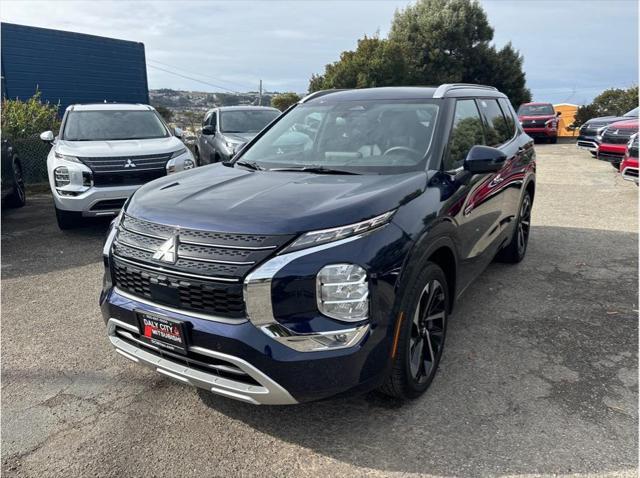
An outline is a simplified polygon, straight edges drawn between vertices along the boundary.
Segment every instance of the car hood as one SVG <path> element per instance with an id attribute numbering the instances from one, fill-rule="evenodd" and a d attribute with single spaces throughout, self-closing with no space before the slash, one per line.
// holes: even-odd
<path id="1" fill-rule="evenodd" d="M 633 119 L 632 117 L 616 116 L 607 116 L 603 117 L 591 118 L 582 125 L 587 125 L 591 127 L 598 127 L 605 126 L 618 121 L 623 121 Z"/>
<path id="2" fill-rule="evenodd" d="M 158 138 L 139 140 L 92 141 L 71 141 L 61 140 L 57 141 L 55 147 L 57 152 L 66 155 L 82 157 L 139 156 L 166 153 L 178 150 L 185 147 L 180 139 L 173 136 L 163 138 Z"/>
<path id="3" fill-rule="evenodd" d="M 396 175 L 332 175 L 295 172 L 260 172 L 214 164 L 159 179 L 143 186 L 135 193 L 127 207 L 127 214 L 149 221 L 188 228 L 222 232 L 261 234 L 293 234 L 354 223 L 392 210 L 425 188 L 426 172 L 418 172 Z"/>
<path id="4" fill-rule="evenodd" d="M 518 117 L 520 121 L 522 121 L 527 120 L 527 121 L 531 120 L 535 120 L 546 121 L 555 118 L 555 115 L 530 115 L 532 116 L 526 115 L 522 115 Z"/>
<path id="5" fill-rule="evenodd" d="M 639 126 L 639 119 L 632 119 L 626 118 L 623 120 L 614 122 L 609 125 L 609 128 L 614 129 L 633 129 L 637 130 Z"/>
<path id="6" fill-rule="evenodd" d="M 256 133 L 223 133 L 224 137 L 228 139 L 229 140 L 239 142 L 248 142 L 252 139 L 258 134 Z"/>

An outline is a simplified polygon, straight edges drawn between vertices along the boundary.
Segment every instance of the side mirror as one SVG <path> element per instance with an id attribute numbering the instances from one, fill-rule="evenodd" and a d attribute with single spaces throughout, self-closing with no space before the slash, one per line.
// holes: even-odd
<path id="1" fill-rule="evenodd" d="M 558 111 L 557 113 L 556 111 L 556 116 L 561 116 L 562 113 Z"/>
<path id="2" fill-rule="evenodd" d="M 46 131 L 40 134 L 40 139 L 45 142 L 49 142 L 50 143 L 54 141 L 55 139 L 54 135 L 52 131 Z"/>
<path id="3" fill-rule="evenodd" d="M 178 127 L 175 127 L 174 130 L 174 135 L 179 138 L 181 139 L 184 137 L 184 133 L 182 129 Z"/>
<path id="4" fill-rule="evenodd" d="M 476 145 L 471 148 L 464 162 L 464 170 L 474 174 L 490 173 L 499 171 L 506 160 L 506 155 L 498 149 L 491 147 L 480 145 Z"/>
<path id="5" fill-rule="evenodd" d="M 216 130 L 215 126 L 211 125 L 207 125 L 202 128 L 202 134 L 205 135 L 214 135 L 216 134 Z"/>
<path id="6" fill-rule="evenodd" d="M 238 154 L 246 147 L 247 143 L 248 142 L 241 142 L 243 143 L 239 143 L 234 149 L 234 156 Z"/>

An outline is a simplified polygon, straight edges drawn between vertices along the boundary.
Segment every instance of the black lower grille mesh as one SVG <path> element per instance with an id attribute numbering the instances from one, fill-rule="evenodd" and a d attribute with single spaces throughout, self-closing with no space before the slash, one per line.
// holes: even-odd
<path id="1" fill-rule="evenodd" d="M 155 272 L 127 264 L 114 257 L 112 272 L 115 285 L 121 290 L 150 300 L 161 305 L 165 305 L 183 310 L 234 318 L 242 318 L 244 314 L 244 304 L 242 292 L 242 284 L 225 284 L 203 281 Z"/>

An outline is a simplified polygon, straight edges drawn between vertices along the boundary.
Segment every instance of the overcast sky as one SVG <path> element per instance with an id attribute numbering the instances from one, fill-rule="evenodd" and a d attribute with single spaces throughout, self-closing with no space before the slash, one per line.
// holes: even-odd
<path id="1" fill-rule="evenodd" d="M 405 7 L 409 1 L 337 1 L 156 1 L 150 2 L 122 1 L 46 1 L 5 1 L 0 12 L 2 21 L 92 34 L 143 42 L 146 48 L 150 88 L 167 88 L 207 91 L 224 91 L 220 87 L 236 91 L 256 90 L 260 78 L 267 90 L 305 92 L 311 74 L 323 71 L 324 65 L 337 59 L 341 51 L 354 48 L 358 38 L 378 32 L 386 36 L 395 9 Z M 638 4 L 635 0 L 484 0 L 482 4 L 495 31 L 494 41 L 499 47 L 509 41 L 524 55 L 528 87 L 532 89 L 534 100 L 583 104 L 608 87 L 627 87 L 638 82 Z M 167 70 L 195 79 L 189 79 L 161 70 Z"/>

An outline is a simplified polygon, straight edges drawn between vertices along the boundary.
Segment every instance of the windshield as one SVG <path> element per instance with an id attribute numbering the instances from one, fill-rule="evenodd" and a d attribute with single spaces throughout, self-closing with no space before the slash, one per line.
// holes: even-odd
<path id="1" fill-rule="evenodd" d="M 632 110 L 628 112 L 623 115 L 625 117 L 638 117 L 639 115 L 639 107 L 637 107 Z"/>
<path id="2" fill-rule="evenodd" d="M 439 106 L 434 102 L 396 101 L 382 100 L 368 101 L 348 101 L 331 104 L 299 105 L 282 118 L 241 156 L 241 162 L 254 162 L 266 169 L 316 167 L 359 173 L 390 174 L 424 169 L 424 162 L 432 139 Z"/>
<path id="3" fill-rule="evenodd" d="M 232 111 L 220 111 L 220 131 L 224 133 L 256 133 L 260 131 L 280 114 L 280 111 L 268 110 L 236 110 Z"/>
<path id="4" fill-rule="evenodd" d="M 153 110 L 143 111 L 108 110 L 102 111 L 73 111 L 69 112 L 65 121 L 63 140 L 76 141 L 122 140 L 160 138 L 169 136 L 167 129 Z"/>
<path id="5" fill-rule="evenodd" d="M 550 104 L 543 104 L 539 105 L 521 105 L 518 111 L 518 116 L 551 116 L 555 114 L 554 107 Z"/>

